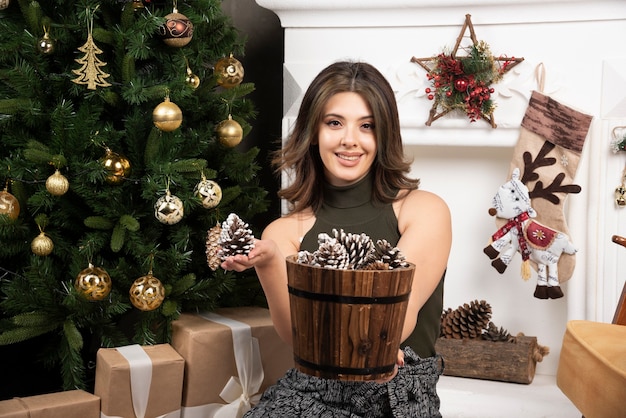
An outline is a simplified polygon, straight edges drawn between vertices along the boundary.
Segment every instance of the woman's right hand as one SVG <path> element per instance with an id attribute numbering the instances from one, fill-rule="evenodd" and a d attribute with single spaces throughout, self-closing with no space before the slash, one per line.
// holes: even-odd
<path id="1" fill-rule="evenodd" d="M 276 254 L 278 249 L 276 244 L 274 241 L 265 239 L 260 240 L 256 239 L 254 243 L 254 248 L 251 249 L 248 255 L 239 254 L 234 256 L 229 256 L 221 263 L 221 267 L 226 270 L 232 270 L 240 272 L 250 268 L 260 266 L 272 259 Z"/>

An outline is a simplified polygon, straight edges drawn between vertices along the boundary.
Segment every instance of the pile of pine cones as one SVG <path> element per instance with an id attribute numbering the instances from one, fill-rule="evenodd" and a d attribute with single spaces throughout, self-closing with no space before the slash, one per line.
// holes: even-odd
<path id="1" fill-rule="evenodd" d="M 491 321 L 492 309 L 490 305 L 485 301 L 475 300 L 458 307 L 455 311 L 449 308 L 441 315 L 441 325 L 440 338 L 447 338 L 459 339 L 472 338 L 479 338 L 491 341 L 515 342 L 516 338 L 510 335 L 508 331 L 501 327 L 499 328 Z"/>
<path id="2" fill-rule="evenodd" d="M 383 239 L 379 240 L 374 243 L 368 235 L 362 234 L 345 233 L 343 229 L 332 229 L 332 236 L 326 233 L 322 233 L 318 235 L 319 248 L 315 252 L 299 251 L 297 259 L 298 263 L 319 267 L 331 269 L 374 270 L 388 270 L 408 267 L 409 265 L 404 256 L 397 247 L 392 246 L 389 242 Z"/>

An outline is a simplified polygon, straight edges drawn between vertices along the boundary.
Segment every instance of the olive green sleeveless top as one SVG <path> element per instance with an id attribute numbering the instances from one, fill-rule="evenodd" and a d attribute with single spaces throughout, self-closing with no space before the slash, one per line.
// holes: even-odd
<path id="1" fill-rule="evenodd" d="M 343 187 L 338 187 L 325 183 L 323 190 L 323 205 L 316 214 L 316 221 L 312 228 L 302 238 L 300 249 L 312 252 L 319 248 L 318 234 L 323 233 L 332 234 L 332 229 L 342 229 L 347 233 L 365 233 L 374 241 L 384 239 L 395 246 L 400 238 L 397 220 L 391 204 L 377 204 L 372 202 L 372 188 L 373 178 L 371 174 L 355 184 Z M 409 346 L 422 358 L 430 357 L 435 355 L 435 343 L 440 331 L 440 320 L 443 308 L 443 287 L 444 277 L 441 281 L 429 299 L 419 312 L 417 324 L 415 330 L 403 344 Z M 415 272 L 414 280 L 420 280 L 419 271 Z"/>

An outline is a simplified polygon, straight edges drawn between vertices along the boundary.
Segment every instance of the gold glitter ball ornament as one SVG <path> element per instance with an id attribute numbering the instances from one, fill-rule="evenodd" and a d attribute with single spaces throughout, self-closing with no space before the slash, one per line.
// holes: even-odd
<path id="1" fill-rule="evenodd" d="M 230 148 L 234 147 L 240 143 L 243 137 L 243 130 L 241 126 L 237 121 L 233 120 L 231 115 L 229 115 L 228 119 L 220 122 L 217 126 L 216 130 L 218 137 L 219 142 L 223 145 Z"/>
<path id="2" fill-rule="evenodd" d="M 174 47 L 182 47 L 188 44 L 192 40 L 193 32 L 193 23 L 184 15 L 175 11 L 165 16 L 166 22 L 159 29 L 159 34 L 166 45 Z"/>
<path id="3" fill-rule="evenodd" d="M 138 309 L 145 311 L 152 311 L 158 308 L 162 303 L 165 297 L 165 289 L 160 280 L 150 273 L 137 279 L 133 283 L 129 291 L 129 296 L 132 304 Z"/>
<path id="4" fill-rule="evenodd" d="M 52 253 L 54 246 L 52 239 L 47 236 L 44 232 L 40 232 L 40 234 L 36 237 L 35 237 L 31 243 L 31 249 L 34 254 L 40 256 L 46 256 Z"/>
<path id="5" fill-rule="evenodd" d="M 112 282 L 108 273 L 102 267 L 94 267 L 94 265 L 90 263 L 88 267 L 82 270 L 76 277 L 74 285 L 76 290 L 89 301 L 99 301 L 105 299 L 110 293 L 112 289 Z"/>
<path id="6" fill-rule="evenodd" d="M 243 64 L 231 55 L 228 57 L 222 58 L 215 64 L 214 71 L 216 78 L 216 82 L 221 86 L 225 88 L 231 88 L 239 85 L 243 81 L 244 73 Z"/>
<path id="7" fill-rule="evenodd" d="M 156 219 L 165 224 L 171 225 L 181 221 L 184 215 L 184 205 L 180 198 L 171 194 L 168 189 L 165 195 L 160 197 L 156 202 L 154 206 Z"/>
<path id="8" fill-rule="evenodd" d="M 67 178 L 61 174 L 59 170 L 57 169 L 54 174 L 51 175 L 46 181 L 46 188 L 50 194 L 56 196 L 60 196 L 66 193 L 69 189 L 69 182 Z"/>
<path id="9" fill-rule="evenodd" d="M 131 172 L 131 166 L 130 162 L 127 158 L 108 149 L 107 149 L 104 157 L 100 160 L 103 165 L 109 172 L 105 179 L 108 184 L 120 184 Z"/>
<path id="10" fill-rule="evenodd" d="M 155 126 L 161 131 L 170 132 L 175 130 L 182 125 L 183 118 L 182 111 L 176 104 L 170 101 L 169 97 L 166 97 L 164 101 L 155 107 L 153 111 L 153 121 Z"/>
<path id="11" fill-rule="evenodd" d="M 7 215 L 10 219 L 14 220 L 18 218 L 20 211 L 20 206 L 19 202 L 15 196 L 14 196 L 6 190 L 0 191 L 0 214 Z"/>
<path id="12" fill-rule="evenodd" d="M 203 207 L 207 209 L 210 209 L 218 206 L 222 198 L 222 192 L 221 188 L 218 183 L 212 180 L 208 180 L 204 179 L 198 183 L 195 187 L 194 191 L 194 195 L 201 199 Z"/>

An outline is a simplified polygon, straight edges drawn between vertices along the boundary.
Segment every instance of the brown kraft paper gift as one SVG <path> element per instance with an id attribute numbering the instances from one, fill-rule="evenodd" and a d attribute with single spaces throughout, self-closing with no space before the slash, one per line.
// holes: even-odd
<path id="1" fill-rule="evenodd" d="M 172 345 L 185 360 L 185 375 L 183 387 L 182 411 L 185 418 L 212 417 L 220 409 L 228 409 L 233 411 L 233 416 L 241 416 L 256 400 L 264 390 L 275 383 L 293 366 L 293 353 L 290 346 L 281 340 L 275 330 L 267 309 L 258 307 L 221 308 L 214 313 L 192 314 L 182 314 L 179 319 L 173 322 L 173 332 Z M 242 358 L 241 352 L 250 349 L 248 365 Z M 233 340 L 238 340 L 237 355 Z M 244 338 L 236 336 L 243 332 Z M 244 376 L 240 376 L 240 371 L 244 371 Z"/>
<path id="2" fill-rule="evenodd" d="M 162 344 L 151 346 L 142 346 L 136 345 L 114 348 L 101 348 L 97 353 L 96 376 L 94 393 L 101 397 L 101 406 L 102 418 L 113 417 L 131 418 L 180 417 L 180 411 L 184 365 L 184 359 L 168 344 Z"/>
<path id="3" fill-rule="evenodd" d="M 66 391 L 0 401 L 0 418 L 98 418 L 100 413 L 100 398 L 87 392 L 80 390 Z"/>

